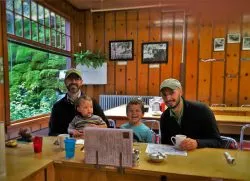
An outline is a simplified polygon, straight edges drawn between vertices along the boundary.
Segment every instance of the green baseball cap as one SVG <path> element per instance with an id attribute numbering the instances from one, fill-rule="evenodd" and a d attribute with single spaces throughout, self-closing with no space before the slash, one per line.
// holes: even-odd
<path id="1" fill-rule="evenodd" d="M 75 74 L 81 78 L 82 80 L 82 76 L 80 71 L 76 69 L 72 68 L 72 69 L 67 70 L 65 74 L 65 79 L 67 79 L 70 75 Z"/>
<path id="2" fill-rule="evenodd" d="M 178 88 L 182 88 L 181 84 L 178 80 L 171 78 L 167 79 L 166 79 L 161 83 L 160 88 L 161 91 L 163 88 L 169 88 L 173 90 L 177 89 Z"/>

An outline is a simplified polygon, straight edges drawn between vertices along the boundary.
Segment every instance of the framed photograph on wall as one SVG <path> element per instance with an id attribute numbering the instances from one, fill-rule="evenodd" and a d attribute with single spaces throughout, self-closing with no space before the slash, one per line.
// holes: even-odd
<path id="1" fill-rule="evenodd" d="M 250 37 L 243 37 L 242 48 L 242 50 L 250 50 Z"/>
<path id="2" fill-rule="evenodd" d="M 132 40 L 117 40 L 113 41 L 109 41 L 109 59 L 115 61 L 133 60 L 134 52 L 133 54 L 134 46 L 134 41 Z"/>
<path id="3" fill-rule="evenodd" d="M 168 42 L 150 42 L 148 43 L 142 43 L 142 63 L 148 63 L 146 64 L 157 63 L 167 63 L 168 61 Z"/>
<path id="4" fill-rule="evenodd" d="M 214 51 L 224 51 L 225 47 L 225 38 L 214 38 Z"/>
<path id="5" fill-rule="evenodd" d="M 227 35 L 227 43 L 240 43 L 241 38 L 240 37 L 240 33 L 231 33 Z"/>

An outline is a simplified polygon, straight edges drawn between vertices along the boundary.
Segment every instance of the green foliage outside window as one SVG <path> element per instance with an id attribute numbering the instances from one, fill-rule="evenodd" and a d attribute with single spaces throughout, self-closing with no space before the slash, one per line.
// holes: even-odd
<path id="1" fill-rule="evenodd" d="M 41 51 L 24 46 L 10 42 L 8 43 L 9 65 L 9 75 L 10 97 L 10 111 L 11 121 L 22 119 L 47 113 L 49 113 L 54 103 L 63 95 L 66 90 L 63 80 L 59 78 L 60 72 L 66 69 L 67 63 L 70 59 L 66 57 Z"/>

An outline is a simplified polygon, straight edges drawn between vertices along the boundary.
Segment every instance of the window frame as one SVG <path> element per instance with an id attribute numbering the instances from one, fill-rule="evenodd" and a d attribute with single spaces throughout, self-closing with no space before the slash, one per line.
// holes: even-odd
<path id="1" fill-rule="evenodd" d="M 38 50 L 46 51 L 50 53 L 55 53 L 59 55 L 67 56 L 67 57 L 71 58 L 71 63 L 73 57 L 72 52 L 73 46 L 72 30 L 73 30 L 72 26 L 72 22 L 70 17 L 52 7 L 48 4 L 44 2 L 40 2 L 36 0 L 32 0 L 43 7 L 44 13 L 46 8 L 50 12 L 52 11 L 56 14 L 65 19 L 65 25 L 67 21 L 69 24 L 70 28 L 69 26 L 70 33 L 67 37 L 70 37 L 70 45 L 69 43 L 70 50 L 65 50 L 57 48 L 58 47 L 49 46 L 46 44 L 46 40 L 44 40 L 44 44 L 39 42 L 39 39 L 37 42 L 32 40 L 32 35 L 31 33 L 31 38 L 29 39 L 24 38 L 24 25 L 23 28 L 23 37 L 21 37 L 11 34 L 7 33 L 7 27 L 6 12 L 7 10 L 6 5 L 6 1 L 2 1 L 2 8 L 3 14 L 2 18 L 3 22 L 3 39 L 4 43 L 3 44 L 5 48 L 4 49 L 4 57 L 8 57 L 8 50 L 7 45 L 9 41 L 24 45 L 32 48 L 36 48 Z M 40 115 L 22 119 L 11 122 L 10 117 L 10 105 L 9 86 L 8 63 L 8 58 L 4 58 L 4 63 L 7 67 L 4 68 L 4 77 L 5 105 L 5 123 L 8 129 L 14 126 L 19 125 L 22 123 L 26 124 L 30 121 L 33 124 L 40 124 L 40 122 L 44 122 L 44 118 L 48 119 L 50 114 L 42 114 Z M 23 18 L 27 18 L 27 17 L 23 15 L 24 13 L 22 13 L 22 19 Z M 45 13 L 44 15 L 44 28 L 45 26 Z M 23 12 L 23 2 L 22 4 L 22 12 Z M 31 21 L 31 12 L 30 13 L 30 18 L 29 18 Z M 14 7 L 14 2 L 13 4 L 13 9 Z M 15 31 L 15 26 L 14 28 L 14 33 Z M 45 32 L 45 27 L 44 29 L 44 34 Z M 30 30 L 31 32 L 32 34 L 32 30 Z M 67 36 L 65 36 L 65 40 L 66 38 Z M 13 15 L 15 16 L 14 12 Z M 30 12 L 31 8 L 30 6 Z M 65 45 L 66 47 L 66 42 Z M 35 122 L 33 121 L 36 120 Z"/>
<path id="2" fill-rule="evenodd" d="M 7 31 L 7 38 L 16 39 L 22 42 L 29 44 L 33 44 L 37 46 L 37 48 L 43 48 L 41 49 L 47 48 L 48 50 L 51 49 L 56 52 L 70 55 L 72 51 L 72 30 L 71 19 L 66 16 L 62 15 L 62 13 L 60 13 L 47 5 L 45 3 L 41 3 L 35 0 L 30 0 L 30 2 L 32 1 L 36 3 L 37 4 L 36 8 L 38 13 L 38 9 L 39 5 L 44 7 L 43 8 L 44 15 L 43 17 L 43 21 L 44 23 L 42 24 L 39 23 L 39 19 L 38 15 L 36 23 L 39 30 L 39 26 L 43 26 L 44 32 L 45 35 L 45 30 L 48 29 L 50 30 L 50 45 L 46 45 L 46 38 L 44 35 L 44 43 L 40 43 L 39 40 L 39 31 L 37 31 L 38 37 L 37 41 L 32 40 L 32 22 L 33 22 L 31 10 L 31 5 L 30 8 L 30 17 L 28 18 L 24 15 L 23 6 L 23 2 L 22 5 L 22 14 L 15 13 L 15 9 L 14 4 L 16 3 L 13 3 L 13 10 L 12 12 L 14 17 L 14 34 L 9 34 Z M 26 39 L 24 33 L 24 26 L 22 26 L 22 32 L 22 37 L 15 35 L 16 28 L 15 21 L 15 17 L 16 15 L 21 16 L 22 20 L 22 25 L 24 24 L 24 18 L 29 19 L 30 21 L 30 31 L 31 35 L 30 39 Z M 49 10 L 49 14 L 51 15 L 52 13 L 55 14 L 55 28 L 49 27 L 48 28 L 45 24 L 45 9 Z M 62 32 L 64 31 L 57 31 L 56 22 L 56 17 L 60 16 L 58 17 L 63 18 L 64 18 L 65 22 L 65 33 Z M 65 45 L 66 51 L 65 49 L 57 48 L 57 42 L 56 40 L 57 34 L 60 34 L 60 42 L 62 42 L 62 35 L 64 35 L 65 39 Z M 55 46 L 52 46 L 51 43 L 52 30 L 54 30 L 55 34 Z M 67 22 L 69 22 L 70 30 L 69 34 L 67 34 L 66 30 Z M 67 41 L 68 37 L 70 39 L 69 48 L 69 50 L 67 50 Z M 6 10 L 11 11 L 11 10 L 6 9 L 6 3 L 4 6 L 4 13 L 6 17 Z M 50 26 L 51 24 L 51 16 L 49 17 L 50 21 Z M 7 22 L 6 18 L 5 16 L 5 22 Z M 62 21 L 60 19 L 60 25 Z M 62 46 L 62 43 L 59 45 Z M 31 2 L 30 5 L 32 4 Z"/>

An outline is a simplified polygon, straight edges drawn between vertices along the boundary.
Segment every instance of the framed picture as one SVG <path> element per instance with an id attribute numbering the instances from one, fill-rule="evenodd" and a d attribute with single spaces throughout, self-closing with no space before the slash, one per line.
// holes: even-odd
<path id="1" fill-rule="evenodd" d="M 227 43 L 240 43 L 240 33 L 230 33 L 229 35 L 228 33 L 227 39 Z"/>
<path id="2" fill-rule="evenodd" d="M 214 38 L 214 51 L 224 51 L 225 47 L 225 38 Z"/>
<path id="3" fill-rule="evenodd" d="M 250 37 L 243 37 L 242 50 L 250 50 Z"/>
<path id="4" fill-rule="evenodd" d="M 168 61 L 168 42 L 150 42 L 148 43 L 142 43 L 142 63 L 146 63 L 150 64 L 153 63 L 167 63 Z"/>
<path id="5" fill-rule="evenodd" d="M 109 44 L 109 59 L 112 60 L 119 61 L 129 60 L 133 60 L 134 52 L 133 54 L 134 46 L 134 41 L 132 40 L 117 40 L 115 41 L 110 41 Z"/>

